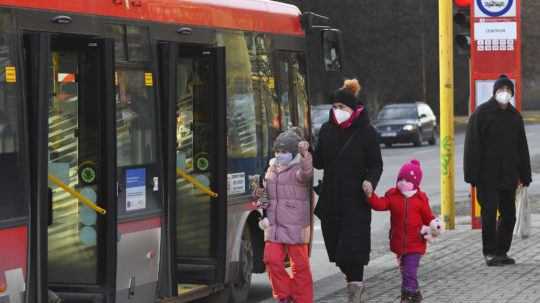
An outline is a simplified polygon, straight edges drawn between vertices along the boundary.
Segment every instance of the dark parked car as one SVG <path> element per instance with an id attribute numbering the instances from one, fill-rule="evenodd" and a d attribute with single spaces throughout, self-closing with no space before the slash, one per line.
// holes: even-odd
<path id="1" fill-rule="evenodd" d="M 436 118 L 431 109 L 426 103 L 419 102 L 407 103 L 385 105 L 378 115 L 375 124 L 378 134 L 381 143 L 390 148 L 394 143 L 412 143 L 416 146 L 420 146 L 426 140 L 431 146 L 436 144 L 437 123 Z"/>

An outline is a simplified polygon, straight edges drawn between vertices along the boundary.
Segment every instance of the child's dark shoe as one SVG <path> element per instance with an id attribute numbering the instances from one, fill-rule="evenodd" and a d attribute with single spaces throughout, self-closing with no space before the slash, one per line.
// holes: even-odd
<path id="1" fill-rule="evenodd" d="M 423 297 L 420 291 L 414 292 L 402 291 L 401 298 L 401 303 L 418 303 L 422 302 L 423 298 Z"/>

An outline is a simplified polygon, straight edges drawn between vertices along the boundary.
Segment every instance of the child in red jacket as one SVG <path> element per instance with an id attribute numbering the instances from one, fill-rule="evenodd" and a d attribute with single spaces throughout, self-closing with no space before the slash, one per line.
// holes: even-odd
<path id="1" fill-rule="evenodd" d="M 402 276 L 402 291 L 401 302 L 422 302 L 422 296 L 419 290 L 417 278 L 417 273 L 421 257 L 426 251 L 426 239 L 439 235 L 440 225 L 434 216 L 430 207 L 427 195 L 418 188 L 423 174 L 418 160 L 413 160 L 403 165 L 398 176 L 396 186 L 388 190 L 384 197 L 378 197 L 373 191 L 372 185 L 368 182 L 364 182 L 363 188 L 373 209 L 379 211 L 389 210 L 391 214 L 390 249 L 397 255 Z"/>

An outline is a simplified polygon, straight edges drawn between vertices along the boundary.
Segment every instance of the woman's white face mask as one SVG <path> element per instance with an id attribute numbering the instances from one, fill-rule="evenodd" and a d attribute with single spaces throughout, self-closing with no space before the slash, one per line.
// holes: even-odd
<path id="1" fill-rule="evenodd" d="M 512 98 L 512 97 L 511 93 L 505 90 L 498 90 L 496 93 L 495 98 L 497 102 L 503 105 L 505 105 L 509 103 Z"/>
<path id="2" fill-rule="evenodd" d="M 340 124 L 347 120 L 351 117 L 351 113 L 350 113 L 347 111 L 341 109 L 335 108 L 333 110 L 334 116 L 337 122 Z"/>

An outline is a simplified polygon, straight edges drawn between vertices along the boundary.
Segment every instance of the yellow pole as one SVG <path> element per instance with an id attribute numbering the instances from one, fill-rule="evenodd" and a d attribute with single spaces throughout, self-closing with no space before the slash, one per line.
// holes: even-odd
<path id="1" fill-rule="evenodd" d="M 193 185 L 196 188 L 203 193 L 213 198 L 217 198 L 218 194 L 214 192 L 207 187 L 202 184 L 196 179 L 188 174 L 188 173 L 179 168 L 177 168 L 177 176 L 182 178 Z"/>
<path id="2" fill-rule="evenodd" d="M 48 179 L 54 184 L 59 187 L 63 190 L 68 193 L 73 197 L 78 199 L 78 200 L 92 209 L 96 212 L 102 215 L 106 215 L 106 210 L 102 208 L 95 204 L 87 198 L 77 191 L 71 188 L 56 177 L 52 175 L 48 175 Z"/>
<path id="3" fill-rule="evenodd" d="M 454 75 L 453 68 L 453 39 L 452 0 L 439 0 L 439 58 L 440 80 L 440 148 L 441 170 L 441 212 L 446 229 L 455 229 L 454 183 L 454 154 L 455 150 L 454 141 L 454 86 L 453 79 Z"/>

